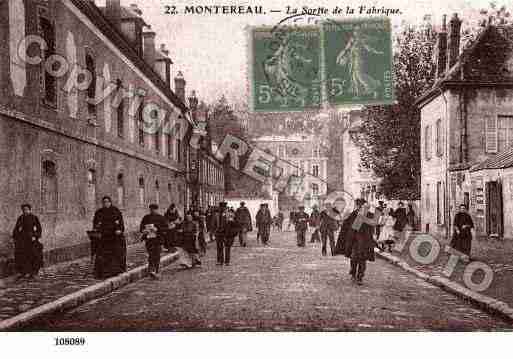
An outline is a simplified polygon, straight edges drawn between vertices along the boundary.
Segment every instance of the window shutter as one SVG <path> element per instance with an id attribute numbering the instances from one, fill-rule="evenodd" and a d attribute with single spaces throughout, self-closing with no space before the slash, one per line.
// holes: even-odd
<path id="1" fill-rule="evenodd" d="M 485 147 L 485 151 L 489 153 L 496 153 L 498 149 L 498 143 L 497 122 L 497 118 L 493 116 L 486 116 L 485 119 L 485 138 L 486 142 Z"/>

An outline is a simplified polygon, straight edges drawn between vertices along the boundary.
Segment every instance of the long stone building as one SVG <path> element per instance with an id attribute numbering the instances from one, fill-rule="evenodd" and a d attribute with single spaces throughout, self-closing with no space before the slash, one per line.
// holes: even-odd
<path id="1" fill-rule="evenodd" d="M 43 223 L 43 241 L 47 263 L 69 259 L 86 254 L 89 246 L 85 231 L 91 228 L 92 216 L 104 195 L 110 195 L 115 203 L 123 212 L 128 232 L 132 232 L 151 201 L 165 207 L 174 202 L 181 208 L 188 206 L 186 175 L 189 140 L 194 124 L 185 102 L 185 82 L 180 75 L 175 80 L 175 89 L 171 90 L 171 60 L 165 47 L 155 48 L 155 33 L 148 28 L 137 6 L 122 7 L 119 0 L 107 0 L 105 8 L 99 8 L 90 0 L 10 0 L 0 2 L 0 47 L 6 51 L 0 51 L 0 168 L 3 174 L 0 178 L 0 274 L 4 272 L 12 257 L 12 242 L 10 235 L 22 203 L 29 202 Z M 111 94 L 98 103 L 86 100 L 90 98 L 101 98 L 106 92 L 104 88 L 112 89 Z M 153 121 L 159 126 L 147 126 L 144 114 L 161 121 Z"/>

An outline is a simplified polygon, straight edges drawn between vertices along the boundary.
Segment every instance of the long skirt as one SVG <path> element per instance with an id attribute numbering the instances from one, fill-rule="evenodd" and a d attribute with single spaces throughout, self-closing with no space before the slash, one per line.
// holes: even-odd
<path id="1" fill-rule="evenodd" d="M 119 274 L 126 271 L 126 242 L 124 236 L 115 236 L 113 237 L 103 237 L 98 244 L 96 251 L 94 270 L 94 274 L 95 278 L 102 279 L 108 278 Z"/>
<path id="2" fill-rule="evenodd" d="M 30 274 L 37 274 L 43 265 L 43 245 L 38 241 L 33 241 L 30 237 L 25 239 L 20 239 L 15 242 L 15 248 L 14 252 L 15 260 L 15 268 L 18 273 L 23 275 Z"/>
<path id="3" fill-rule="evenodd" d="M 468 256 L 470 256 L 471 248 L 471 243 L 472 237 L 471 233 L 465 233 L 465 231 L 464 231 L 459 234 L 454 233 L 451 241 L 450 246 L 456 250 Z"/>

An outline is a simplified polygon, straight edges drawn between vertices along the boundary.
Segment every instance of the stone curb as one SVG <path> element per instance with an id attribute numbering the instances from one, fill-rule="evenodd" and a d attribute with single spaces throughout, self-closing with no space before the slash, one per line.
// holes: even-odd
<path id="1" fill-rule="evenodd" d="M 105 295 L 131 283 L 140 280 L 148 275 L 148 270 L 147 265 L 143 265 L 114 277 L 67 295 L 56 300 L 37 307 L 13 317 L 0 322 L 0 331 L 12 331 L 20 328 L 43 317 L 56 313 L 72 309 L 81 305 L 87 302 Z M 163 267 L 168 265 L 175 261 L 178 257 L 177 252 L 161 257 L 161 266 Z"/>
<path id="2" fill-rule="evenodd" d="M 508 304 L 490 297 L 473 291 L 447 278 L 439 276 L 432 276 L 422 272 L 412 267 L 404 261 L 391 254 L 382 252 L 375 250 L 376 256 L 387 261 L 420 278 L 431 284 L 440 288 L 456 296 L 465 300 L 484 311 L 491 314 L 499 316 L 510 323 L 513 323 L 513 309 Z"/>

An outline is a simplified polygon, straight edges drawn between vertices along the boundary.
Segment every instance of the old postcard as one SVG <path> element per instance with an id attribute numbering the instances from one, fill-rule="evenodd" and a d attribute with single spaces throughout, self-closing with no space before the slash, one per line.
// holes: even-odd
<path id="1" fill-rule="evenodd" d="M 326 1 L 220 2 L 137 0 L 0 0 L 0 277 L 0 331 L 7 333 L 57 333 L 49 339 L 54 347 L 87 347 L 88 335 L 67 335 L 71 332 L 448 332 L 511 331 L 513 323 L 513 36 L 512 3 L 479 1 Z"/>

